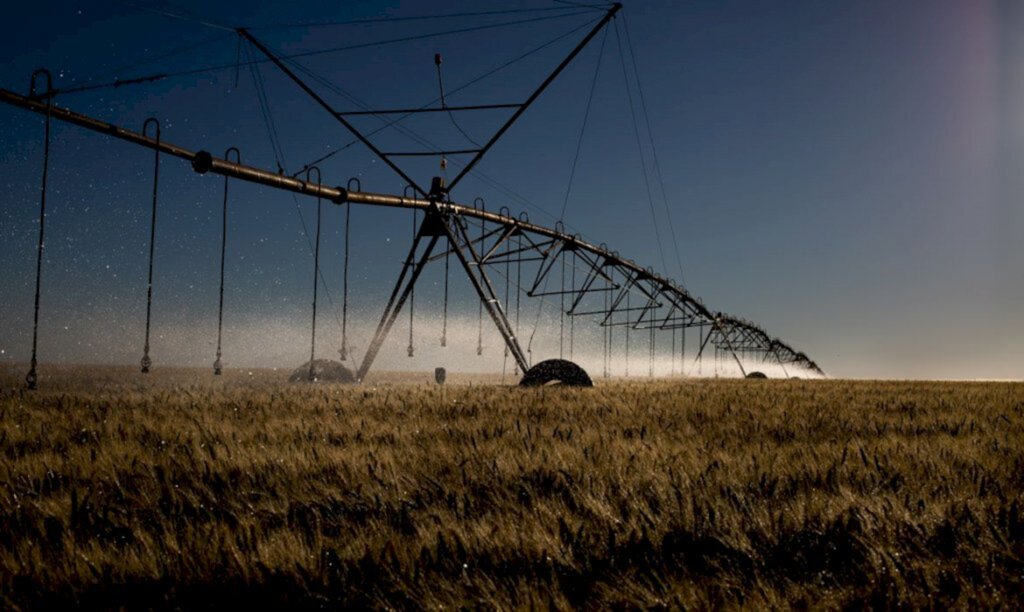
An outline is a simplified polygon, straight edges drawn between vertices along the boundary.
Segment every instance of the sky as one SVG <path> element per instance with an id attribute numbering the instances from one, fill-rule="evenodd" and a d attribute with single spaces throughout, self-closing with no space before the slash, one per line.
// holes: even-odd
<path id="1" fill-rule="evenodd" d="M 933 0 L 834 2 L 626 1 L 622 17 L 592 42 L 500 141 L 452 195 L 459 203 L 483 196 L 489 209 L 504 206 L 552 226 L 565 206 L 566 227 L 679 281 L 712 308 L 750 319 L 814 359 L 831 377 L 1022 379 L 1024 360 L 1024 5 L 1018 2 Z M 59 104 L 138 131 L 148 116 L 158 116 L 165 141 L 218 154 L 235 145 L 248 165 L 292 171 L 351 142 L 343 128 L 268 64 L 259 68 L 281 150 L 275 155 L 250 69 L 231 66 L 251 52 L 221 26 L 244 26 L 278 53 L 299 53 L 461 29 L 460 33 L 310 56 L 302 64 L 336 88 L 324 94 L 338 109 L 418 107 L 439 95 L 434 54 L 439 52 L 447 91 L 551 40 L 555 42 L 489 78 L 449 96 L 449 104 L 517 103 L 527 96 L 601 15 L 595 10 L 552 1 L 476 2 L 469 12 L 518 11 L 428 20 L 407 18 L 468 12 L 461 2 L 114 2 L 19 3 L 0 27 L 0 87 L 25 93 L 33 68 L 49 67 L 59 88 L 219 65 L 226 69 L 61 96 Z M 136 363 L 141 353 L 153 154 L 70 125 L 53 125 L 40 336 L 41 362 Z M 236 181 L 231 184 L 224 357 L 229 365 L 293 367 L 308 357 L 315 201 Z M 154 361 L 169 365 L 209 365 L 216 326 L 222 178 L 196 175 L 184 161 L 162 159 L 154 290 Z M 0 364 L 23 364 L 29 357 L 42 147 L 42 117 L 5 105 L 0 108 L 0 288 Z M 385 368 L 509 370 L 498 336 L 486 325 L 485 356 L 476 358 L 477 305 L 463 278 L 454 281 L 449 327 L 460 340 L 438 346 L 441 272 L 430 269 L 417 293 L 416 358 L 405 357 L 409 323 L 397 324 L 381 358 Z M 353 208 L 351 287 L 355 345 L 362 348 L 408 249 L 412 222 L 407 212 Z M 328 298 L 318 325 L 323 357 L 337 350 L 343 208 L 324 206 L 322 260 Z M 364 190 L 400 194 L 404 184 L 367 150 L 355 144 L 320 164 L 325 183 L 342 185 L 355 176 Z M 447 147 L 467 147 L 467 139 L 441 114 L 409 121 L 408 127 Z M 504 119 L 498 110 L 459 116 L 459 127 L 477 141 L 487 138 Z M 441 171 L 435 159 L 418 159 L 405 167 L 422 184 Z M 580 321 L 580 362 L 593 369 L 593 329 Z M 376 140 L 382 147 L 411 151 L 420 145 L 390 130 Z M 649 200 L 643 174 L 656 157 L 666 196 L 655 179 Z M 594 93 L 571 186 L 569 178 L 592 86 Z M 632 93 L 643 136 L 638 150 L 627 91 Z M 543 330 L 534 349 L 541 356 L 558 350 Z M 638 76 L 654 146 L 648 141 L 634 76 Z M 558 316 L 546 311 L 541 326 L 550 331 Z M 372 24 L 301 25 L 369 19 Z M 372 129 L 376 119 L 363 117 L 358 127 Z"/>

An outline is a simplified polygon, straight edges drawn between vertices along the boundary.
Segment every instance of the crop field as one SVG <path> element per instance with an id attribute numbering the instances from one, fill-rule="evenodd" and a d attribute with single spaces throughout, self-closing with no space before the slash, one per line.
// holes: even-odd
<path id="1" fill-rule="evenodd" d="M 595 389 L 544 388 L 525 391 L 484 378 L 452 379 L 441 389 L 426 376 L 382 376 L 362 386 L 287 385 L 286 372 L 232 371 L 221 379 L 199 370 L 166 370 L 144 377 L 130 368 L 47 368 L 39 392 L 23 391 L 20 370 L 0 374 L 0 606 L 8 610 L 65 607 L 241 608 L 245 606 L 338 607 L 742 607 L 1020 607 L 1024 601 L 1024 384 L 766 380 L 670 380 L 601 382 Z"/>

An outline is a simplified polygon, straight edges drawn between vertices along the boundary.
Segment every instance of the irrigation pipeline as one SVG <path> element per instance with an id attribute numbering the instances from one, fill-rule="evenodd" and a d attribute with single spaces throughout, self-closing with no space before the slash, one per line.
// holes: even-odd
<path id="1" fill-rule="evenodd" d="M 752 323 L 710 310 L 675 282 L 620 256 L 607 248 L 586 242 L 577 235 L 572 235 L 505 214 L 488 212 L 481 207 L 462 205 L 452 202 L 413 197 L 371 193 L 315 183 L 214 157 L 207 151 L 197 152 L 72 111 L 0 88 L 0 102 L 5 103 L 60 120 L 164 153 L 188 161 L 197 173 L 213 173 L 327 200 L 339 205 L 348 203 L 440 212 L 502 225 L 516 232 L 527 232 L 564 244 L 566 250 L 588 253 L 601 259 L 605 265 L 615 265 L 632 275 L 633 281 L 645 280 L 675 304 L 684 304 L 721 336 L 722 342 L 732 349 L 733 341 L 726 330 L 734 330 L 753 340 L 767 352 L 775 356 L 788 355 L 787 363 L 798 363 L 820 374 L 824 374 L 820 368 L 806 356 L 777 339 L 773 339 Z"/>

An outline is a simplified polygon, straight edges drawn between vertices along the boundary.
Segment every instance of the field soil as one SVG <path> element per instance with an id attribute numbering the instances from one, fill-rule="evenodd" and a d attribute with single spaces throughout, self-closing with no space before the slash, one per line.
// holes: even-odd
<path id="1" fill-rule="evenodd" d="M 773 380 L 671 380 L 599 381 L 594 389 L 508 387 L 489 377 L 451 377 L 444 388 L 432 384 L 432 374 L 381 375 L 361 386 L 286 384 L 288 371 L 230 371 L 218 379 L 206 370 L 159 370 L 146 377 L 129 368 L 45 368 L 39 392 L 24 391 L 21 371 L 0 372 L 0 607 L 11 610 L 70 607 L 191 608 L 293 607 L 555 607 L 785 608 L 994 607 L 1019 609 L 1024 601 L 1024 384 Z"/>

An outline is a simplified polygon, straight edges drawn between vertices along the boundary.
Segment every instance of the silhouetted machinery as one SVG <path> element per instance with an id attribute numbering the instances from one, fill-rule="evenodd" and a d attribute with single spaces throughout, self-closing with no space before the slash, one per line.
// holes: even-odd
<path id="1" fill-rule="evenodd" d="M 454 106 L 446 104 L 439 55 L 434 58 L 441 92 L 440 106 L 345 112 L 336 110 L 280 57 L 244 28 L 236 31 L 409 185 L 403 195 L 364 192 L 356 179 L 345 187 L 325 186 L 315 165 L 304 169 L 304 178 L 244 165 L 236 148 L 219 158 L 206 151 L 194 151 L 163 141 L 157 120 L 149 119 L 141 134 L 54 105 L 60 92 L 52 87 L 48 71 L 35 72 L 28 97 L 0 89 L 0 101 L 46 116 L 46 131 L 36 283 L 36 307 L 31 370 L 27 378 L 30 389 L 36 387 L 36 352 L 45 213 L 50 121 L 60 120 L 151 149 L 155 152 L 146 335 L 142 371 L 149 371 L 149 307 L 152 297 L 152 262 L 161 154 L 187 160 L 196 172 L 217 174 L 225 177 L 221 266 L 221 298 L 215 373 L 222 372 L 220 335 L 223 309 L 224 246 L 227 229 L 228 179 L 243 180 L 316 198 L 318 206 L 311 358 L 291 376 L 296 380 L 363 381 L 428 263 L 444 260 L 446 274 L 442 347 L 447 342 L 448 268 L 452 259 L 467 277 L 479 301 L 481 322 L 485 312 L 502 337 L 506 353 L 523 374 L 522 386 L 557 384 L 592 386 L 591 377 L 573 361 L 573 319 L 582 317 L 597 321 L 603 327 L 604 376 L 608 376 L 616 346 L 614 332 L 619 328 L 628 359 L 630 334 L 649 333 L 652 365 L 656 334 L 671 334 L 673 356 L 684 357 L 687 330 L 699 331 L 697 361 L 709 346 L 733 359 L 743 376 L 764 377 L 760 371 L 747 373 L 745 363 L 770 363 L 823 373 L 812 360 L 748 321 L 712 311 L 676 282 L 619 255 L 604 245 L 595 245 L 565 231 L 560 221 L 551 228 L 532 223 L 526 215 L 513 216 L 507 208 L 489 212 L 479 197 L 470 205 L 454 202 L 450 193 L 622 7 L 615 3 L 532 93 L 521 103 Z M 366 351 L 354 372 L 336 362 L 315 359 L 316 289 L 319 272 L 319 214 L 323 200 L 340 206 L 365 205 L 409 209 L 418 220 L 408 252 Z M 487 109 L 510 109 L 512 115 L 479 147 L 457 150 L 382 151 L 347 119 L 354 114 L 378 115 L 469 112 Z M 559 358 L 532 363 L 532 349 L 521 344 L 520 296 L 560 301 Z M 419 184 L 398 165 L 397 159 L 435 155 L 444 168 L 452 156 L 469 157 L 449 184 L 435 176 L 427 189 Z M 346 214 L 345 271 L 341 356 L 343 361 L 351 358 L 347 337 L 348 218 Z M 35 85 L 39 76 L 46 76 L 46 91 L 39 91 Z M 434 374 L 439 385 L 445 381 L 445 371 L 439 368 Z"/>

